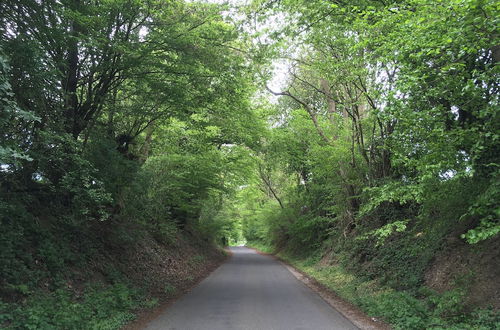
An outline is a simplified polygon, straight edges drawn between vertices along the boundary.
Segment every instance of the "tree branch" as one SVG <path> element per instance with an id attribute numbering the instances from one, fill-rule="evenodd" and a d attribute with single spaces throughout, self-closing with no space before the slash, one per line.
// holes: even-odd
<path id="1" fill-rule="evenodd" d="M 272 90 L 266 85 L 265 86 L 266 90 L 276 96 L 287 96 L 291 98 L 298 103 L 303 106 L 306 111 L 309 115 L 314 125 L 317 132 L 325 143 L 329 144 L 331 142 L 320 127 L 315 113 L 308 104 L 298 98 L 292 94 L 288 91 L 280 92 L 276 92 Z"/>

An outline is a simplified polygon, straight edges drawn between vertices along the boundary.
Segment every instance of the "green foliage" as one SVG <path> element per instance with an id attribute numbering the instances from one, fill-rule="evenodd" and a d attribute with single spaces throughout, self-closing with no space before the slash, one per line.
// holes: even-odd
<path id="1" fill-rule="evenodd" d="M 421 186 L 415 185 L 401 184 L 401 182 L 391 182 L 377 187 L 369 187 L 365 188 L 364 192 L 366 195 L 366 201 L 361 208 L 360 216 L 368 214 L 385 203 L 398 203 L 402 205 L 414 202 L 421 202 L 422 198 Z"/>
<path id="2" fill-rule="evenodd" d="M 167 283 L 164 288 L 164 292 L 165 294 L 170 296 L 174 294 L 177 290 L 174 285 Z"/>
<path id="3" fill-rule="evenodd" d="M 396 329 L 494 329 L 498 323 L 498 314 L 489 309 L 478 309 L 469 314 L 464 313 L 464 291 L 460 289 L 451 290 L 440 294 L 424 287 L 420 290 L 419 299 L 407 292 L 390 289 L 373 280 L 367 280 L 348 271 L 340 265 L 319 265 L 317 256 L 311 256 L 305 259 L 292 257 L 288 254 L 279 254 L 286 260 L 337 293 L 343 298 L 361 307 L 372 317 L 383 320 L 389 323 Z"/>
<path id="4" fill-rule="evenodd" d="M 258 148 L 265 125 L 263 110 L 250 102 L 257 87 L 252 83 L 256 73 L 243 53 L 250 43 L 243 32 L 224 13 L 228 5 L 175 0 L 164 3 L 146 0 L 36 2 L 17 0 L 0 4 L 0 277 L 0 296 L 10 298 L 3 303 L 0 324 L 16 328 L 106 329 L 119 327 L 129 320 L 140 299 L 135 289 L 119 284 L 125 281 L 120 258 L 103 267 L 104 280 L 109 286 L 87 290 L 83 296 L 65 289 L 67 279 L 82 270 L 83 281 L 93 281 L 92 273 L 107 257 L 119 255 L 122 249 L 134 246 L 144 237 L 154 237 L 157 243 L 174 247 L 186 232 L 200 241 L 221 244 L 242 239 L 240 225 L 230 218 L 229 208 L 222 200 L 234 194 L 249 175 L 252 164 L 250 148 Z M 195 258 L 189 265 L 198 269 L 203 260 Z"/>
<path id="5" fill-rule="evenodd" d="M 331 286 L 375 316 L 384 318 L 398 329 L 438 328 L 474 328 L 471 315 L 464 314 L 462 302 L 470 297 L 465 284 L 456 282 L 453 289 L 441 295 L 420 296 L 419 291 L 425 283 L 426 272 L 439 254 L 460 237 L 470 244 L 485 243 L 481 255 L 496 254 L 494 245 L 499 232 L 498 196 L 499 132 L 498 107 L 498 7 L 494 1 L 437 1 L 433 0 L 336 2 L 301 0 L 266 2 L 264 20 L 283 14 L 284 23 L 267 32 L 281 42 L 265 41 L 261 47 L 289 64 L 289 77 L 274 94 L 280 96 L 269 116 L 270 126 L 258 154 L 260 181 L 250 183 L 243 201 L 238 200 L 243 216 L 243 232 L 250 244 L 281 252 L 288 257 L 300 258 L 300 264 L 325 281 L 334 281 Z M 323 269 L 317 262 L 324 252 L 339 265 Z M 382 289 L 377 294 L 369 290 L 371 284 Z"/>
<path id="6" fill-rule="evenodd" d="M 474 203 L 469 207 L 468 212 L 460 218 L 474 217 L 480 219 L 480 224 L 475 228 L 462 235 L 469 243 L 473 244 L 495 236 L 500 232 L 500 207 L 497 202 L 500 198 L 500 171 L 497 170 L 492 176 L 492 182 L 487 184 L 487 188 L 475 198 Z"/>
<path id="7" fill-rule="evenodd" d="M 260 241 L 248 241 L 246 245 L 247 246 L 251 248 L 253 248 L 265 253 L 272 253 L 274 252 L 274 248 L 271 246 L 267 244 L 265 244 Z"/>
<path id="8" fill-rule="evenodd" d="M 84 156 L 95 170 L 94 178 L 103 184 L 106 191 L 112 196 L 114 201 L 120 201 L 123 197 L 124 190 L 131 185 L 137 178 L 137 172 L 140 164 L 130 159 L 125 158 L 117 149 L 116 142 L 108 136 L 101 132 L 95 132 L 95 134 L 88 143 L 84 151 Z"/>
<path id="9" fill-rule="evenodd" d="M 0 47 L 0 126 L 0 130 L 6 134 L 9 130 L 9 124 L 14 120 L 26 122 L 38 122 L 41 120 L 32 112 L 20 109 L 17 105 L 14 98 L 14 94 L 12 91 L 12 87 L 9 81 L 9 76 L 10 70 L 7 59 L 2 53 L 2 49 Z M 28 161 L 33 160 L 16 145 L 15 140 L 11 137 L 3 136 L 2 142 L 0 145 L 0 162 L 3 164 L 16 164 L 22 160 Z"/>
<path id="10" fill-rule="evenodd" d="M 498 6 L 493 0 L 427 0 L 330 2 L 318 0 L 253 1 L 240 12 L 265 22 L 280 17 L 251 41 L 250 26 L 227 14 L 229 5 L 173 0 L 165 4 L 153 1 L 37 1 L 15 0 L 0 3 L 0 216 L 0 295 L 12 296 L 12 302 L 0 304 L 7 314 L 0 321 L 15 327 L 116 328 L 128 319 L 138 300 L 133 290 L 119 285 L 123 275 L 111 264 L 104 274 L 112 285 L 99 292 L 91 290 L 78 299 L 60 288 L 68 269 L 83 268 L 94 258 L 117 244 L 132 244 L 146 232 L 162 244 L 173 246 L 185 231 L 219 246 L 244 242 L 306 258 L 308 267 L 315 265 L 325 250 L 334 253 L 341 268 L 320 269 L 322 276 L 348 280 L 344 295 L 402 329 L 433 327 L 434 318 L 444 318 L 452 324 L 473 324 L 466 319 L 459 320 L 461 290 L 418 299 L 425 271 L 448 237 L 460 237 L 471 244 L 491 242 L 500 233 L 499 208 L 498 32 Z M 256 86 L 268 77 L 269 61 L 282 55 L 292 65 L 277 102 L 263 100 Z M 478 329 L 492 320 L 492 315 L 478 311 Z M 370 285 L 378 281 L 387 288 L 371 294 Z M 189 262 L 194 268 L 203 261 L 196 258 Z"/>
<path id="11" fill-rule="evenodd" d="M 318 216 L 314 217 L 307 217 L 303 216 L 295 219 L 294 223 L 290 227 L 289 232 L 292 237 L 291 242 L 292 245 L 301 246 L 306 249 L 309 248 L 314 250 L 319 247 L 322 241 L 327 237 L 328 233 L 328 229 L 332 222 L 332 219 L 325 217 Z M 293 238 L 295 238 L 299 241 L 294 244 Z"/>
<path id="12" fill-rule="evenodd" d="M 47 329 L 52 328 L 91 329 L 119 329 L 135 316 L 129 311 L 140 306 L 143 298 L 134 290 L 122 284 L 116 284 L 109 287 L 93 287 L 87 288 L 82 296 L 77 299 L 70 291 L 62 289 L 57 290 L 49 295 L 40 292 L 21 304 L 11 305 L 3 303 L 0 305 L 3 317 L 2 323 L 8 329 Z"/>
<path id="13" fill-rule="evenodd" d="M 407 224 L 409 220 L 402 220 L 400 221 L 395 221 L 391 223 L 385 225 L 377 229 L 367 233 L 361 236 L 358 236 L 357 239 L 366 239 L 370 237 L 376 238 L 376 247 L 383 245 L 385 241 L 389 236 L 395 232 L 402 232 L 406 230 Z"/>

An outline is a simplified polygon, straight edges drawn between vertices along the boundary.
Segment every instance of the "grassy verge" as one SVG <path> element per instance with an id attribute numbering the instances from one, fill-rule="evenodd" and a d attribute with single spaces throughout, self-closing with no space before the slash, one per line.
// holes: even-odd
<path id="1" fill-rule="evenodd" d="M 256 242 L 247 243 L 246 246 L 249 247 L 254 248 L 264 253 L 272 254 L 274 252 L 272 247 L 261 242 L 256 241 Z"/>
<path id="2" fill-rule="evenodd" d="M 375 280 L 366 280 L 346 270 L 340 265 L 323 265 L 318 256 L 311 256 L 303 258 L 297 258 L 285 253 L 277 253 L 278 256 L 296 268 L 307 274 L 336 293 L 341 297 L 359 307 L 368 315 L 385 321 L 395 329 L 472 329 L 479 330 L 500 329 L 500 318 L 497 312 L 490 310 L 476 310 L 470 313 L 465 313 L 465 306 L 461 303 L 464 292 L 460 290 L 455 290 L 439 294 L 424 287 L 419 289 L 416 296 L 404 291 L 398 291 L 382 285 Z M 264 252 L 271 252 L 272 248 L 259 242 L 252 242 L 247 245 Z"/>

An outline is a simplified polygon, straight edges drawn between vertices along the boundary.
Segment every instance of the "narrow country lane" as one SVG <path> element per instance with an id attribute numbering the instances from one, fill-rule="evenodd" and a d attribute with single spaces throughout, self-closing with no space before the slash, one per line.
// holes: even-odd
<path id="1" fill-rule="evenodd" d="M 230 260 L 218 269 L 189 293 L 180 299 L 146 327 L 147 330 L 164 329 L 192 330 L 196 329 L 213 330 L 246 329 L 268 329 L 273 330 L 312 329 L 316 330 L 327 329 L 358 329 L 351 322 L 334 309 L 298 280 L 284 267 L 277 261 L 270 257 L 260 255 L 250 249 L 243 247 L 231 248 L 233 255 Z"/>

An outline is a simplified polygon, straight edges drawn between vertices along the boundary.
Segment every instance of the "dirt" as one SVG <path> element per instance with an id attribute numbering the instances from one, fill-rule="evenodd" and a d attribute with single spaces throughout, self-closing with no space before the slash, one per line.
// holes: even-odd
<path id="1" fill-rule="evenodd" d="M 194 283 L 199 277 L 216 264 L 219 264 L 225 257 L 221 251 L 208 244 L 204 245 L 200 243 L 201 241 L 184 237 L 179 237 L 175 243 L 167 245 L 159 243 L 153 239 L 147 239 L 142 241 L 132 248 L 123 251 L 121 258 L 122 270 L 132 281 L 148 289 L 151 294 L 156 296 L 164 294 L 168 287 L 180 290 L 187 283 Z"/>
<path id="2" fill-rule="evenodd" d="M 437 256 L 426 272 L 425 277 L 425 285 L 441 293 L 463 285 L 468 290 L 465 299 L 465 306 L 474 306 L 474 308 L 486 308 L 492 306 L 495 310 L 500 310 L 500 283 L 499 279 L 500 271 L 500 240 L 498 237 L 473 245 L 467 243 L 457 235 L 449 236 L 444 249 Z"/>

